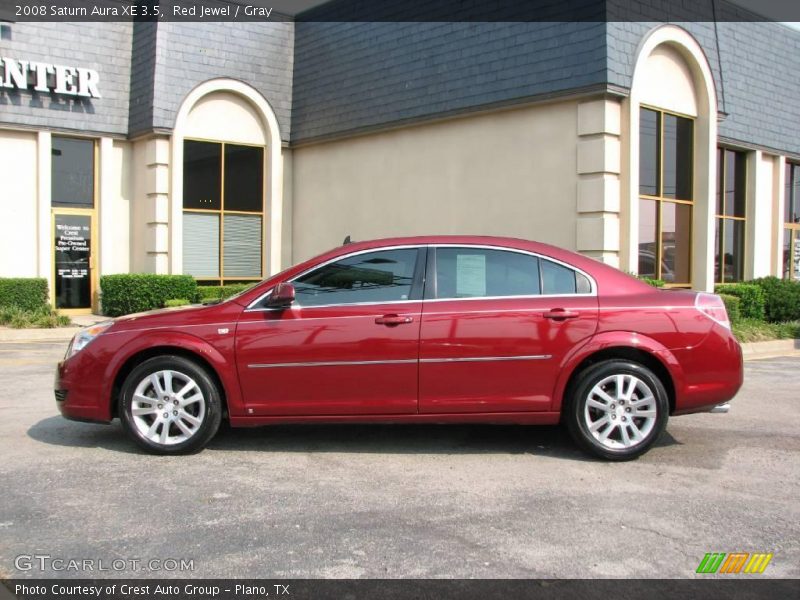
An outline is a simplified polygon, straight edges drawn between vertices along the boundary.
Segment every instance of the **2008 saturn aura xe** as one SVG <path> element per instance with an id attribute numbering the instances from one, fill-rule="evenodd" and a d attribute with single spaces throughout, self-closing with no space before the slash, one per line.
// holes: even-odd
<path id="1" fill-rule="evenodd" d="M 403 238 L 347 244 L 287 270 L 219 304 L 136 314 L 101 323 L 77 333 L 57 371 L 55 395 L 61 413 L 71 419 L 107 422 L 118 416 L 130 437 L 145 450 L 165 454 L 187 453 L 205 447 L 225 418 L 234 426 L 322 422 L 565 424 L 584 450 L 609 460 L 632 459 L 648 450 L 664 430 L 669 416 L 704 411 L 724 412 L 743 382 L 742 351 L 732 335 L 724 304 L 716 295 L 685 290 L 659 290 L 591 258 L 543 244 L 514 239 L 464 236 Z"/>

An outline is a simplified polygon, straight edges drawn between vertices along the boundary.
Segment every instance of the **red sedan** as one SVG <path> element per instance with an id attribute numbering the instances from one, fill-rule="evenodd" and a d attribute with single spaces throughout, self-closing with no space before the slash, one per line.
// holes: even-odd
<path id="1" fill-rule="evenodd" d="M 130 315 L 83 330 L 73 340 L 58 369 L 55 387 L 58 407 L 66 418 L 104 422 L 119 417 L 131 438 L 146 451 L 167 454 L 187 453 L 202 448 L 215 434 L 224 417 L 234 426 L 257 426 L 278 423 L 339 422 L 565 424 L 581 448 L 610 460 L 632 459 L 649 450 L 663 431 L 670 415 L 725 410 L 743 382 L 742 351 L 731 333 L 724 305 L 716 295 L 678 290 L 658 290 L 588 257 L 539 243 L 502 237 L 437 237 L 393 239 L 347 244 L 287 270 L 219 304 Z"/>

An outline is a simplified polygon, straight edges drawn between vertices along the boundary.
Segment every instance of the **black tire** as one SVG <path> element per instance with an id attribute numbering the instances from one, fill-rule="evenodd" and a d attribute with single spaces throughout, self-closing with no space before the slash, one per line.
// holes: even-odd
<path id="1" fill-rule="evenodd" d="M 619 359 L 612 359 L 592 365 L 579 373 L 567 390 L 563 414 L 565 423 L 571 435 L 579 447 L 590 454 L 612 461 L 622 461 L 634 459 L 648 451 L 663 433 L 669 417 L 669 402 L 667 393 L 662 382 L 650 369 L 636 362 Z M 618 382 L 622 382 L 623 393 L 617 392 Z M 626 399 L 626 392 L 633 390 L 632 394 Z"/>
<path id="2" fill-rule="evenodd" d="M 119 397 L 119 416 L 126 433 L 141 448 L 151 453 L 164 455 L 187 454 L 199 451 L 213 438 L 219 428 L 222 415 L 222 403 L 219 389 L 213 377 L 195 361 L 177 355 L 163 355 L 148 359 L 136 366 L 126 378 Z M 158 399 L 152 377 L 154 376 L 161 392 L 164 396 Z M 185 387 L 189 390 L 182 397 L 177 393 Z M 134 410 L 144 411 L 144 414 L 133 415 Z M 189 386 L 190 380 L 195 386 Z"/>

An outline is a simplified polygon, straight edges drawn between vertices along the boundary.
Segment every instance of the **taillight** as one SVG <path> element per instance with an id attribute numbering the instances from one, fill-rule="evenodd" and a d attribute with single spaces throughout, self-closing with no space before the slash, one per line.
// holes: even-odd
<path id="1" fill-rule="evenodd" d="M 706 293 L 697 293 L 695 301 L 695 305 L 698 311 L 699 311 L 726 328 L 730 330 L 731 326 L 724 303 L 718 295 Z"/>

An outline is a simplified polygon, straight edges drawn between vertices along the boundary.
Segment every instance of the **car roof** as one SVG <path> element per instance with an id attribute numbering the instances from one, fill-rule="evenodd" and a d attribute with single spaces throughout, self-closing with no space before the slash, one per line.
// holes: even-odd
<path id="1" fill-rule="evenodd" d="M 606 288 L 620 294 L 632 288 L 642 290 L 653 290 L 649 286 L 629 276 L 615 268 L 590 257 L 545 243 L 511 237 L 468 235 L 428 235 L 422 236 L 396 237 L 350 242 L 310 258 L 287 269 L 265 280 L 265 285 L 256 288 L 268 287 L 279 277 L 283 280 L 289 279 L 306 270 L 328 261 L 357 252 L 397 246 L 419 246 L 443 244 L 489 246 L 527 251 L 558 260 L 588 273 L 599 283 L 601 278 L 611 285 Z M 255 289 L 242 295 L 238 300 L 246 305 L 260 296 L 263 291 L 257 293 Z"/>
<path id="2" fill-rule="evenodd" d="M 494 246 L 528 251 L 547 256 L 570 263 L 577 267 L 582 268 L 597 269 L 598 261 L 580 254 L 548 244 L 520 238 L 497 236 L 469 235 L 428 235 L 424 236 L 396 237 L 352 242 L 334 249 L 324 254 L 331 257 L 363 250 L 375 249 L 392 246 L 415 245 L 435 245 L 442 244 Z"/>

